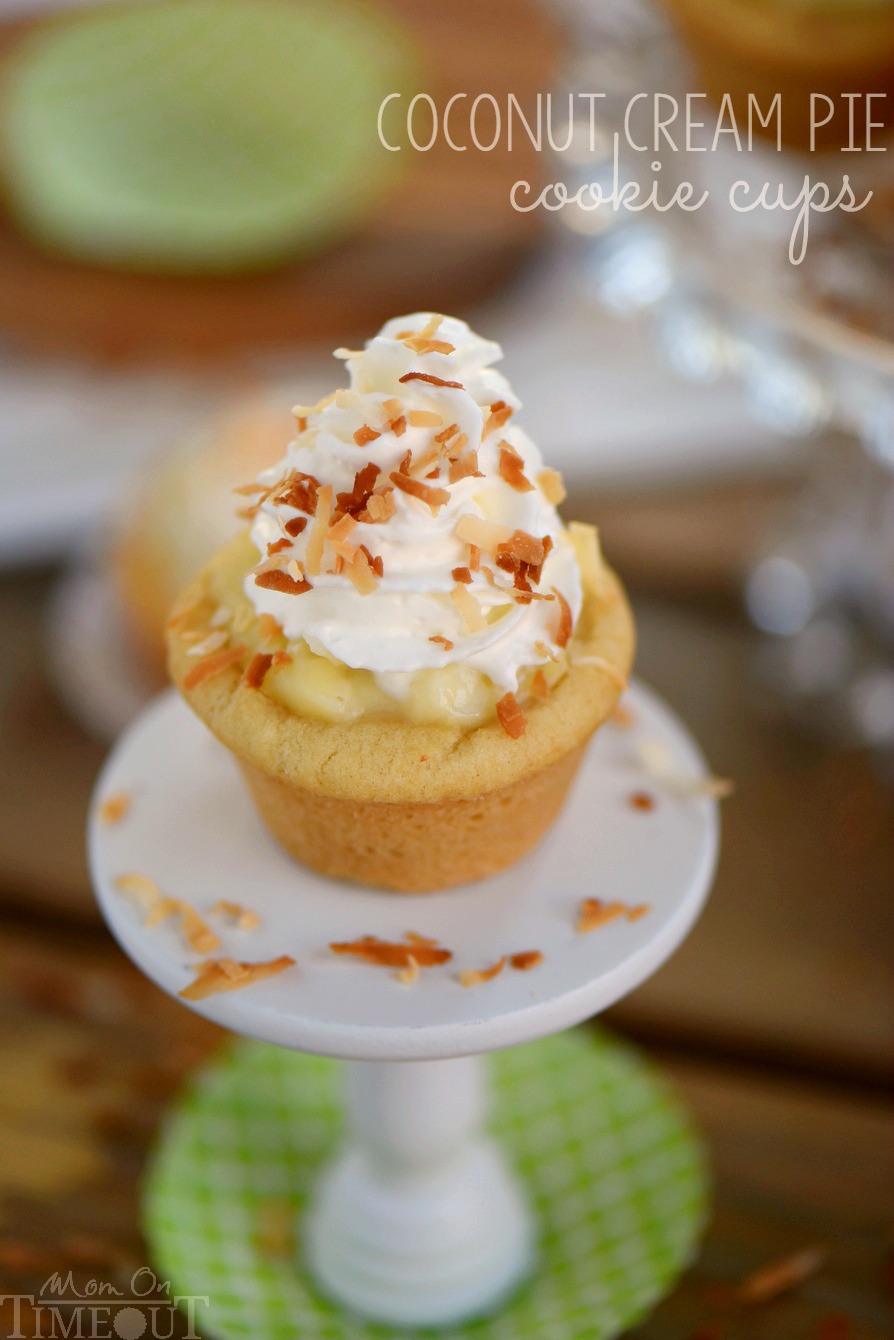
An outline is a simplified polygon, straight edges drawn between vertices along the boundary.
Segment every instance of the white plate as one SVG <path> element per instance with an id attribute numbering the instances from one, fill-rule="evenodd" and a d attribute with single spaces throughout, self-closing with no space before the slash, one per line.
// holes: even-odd
<path id="1" fill-rule="evenodd" d="M 298 864 L 275 844 L 256 815 L 232 758 L 172 691 L 150 706 L 118 744 L 96 787 L 90 827 L 90 863 L 101 910 L 125 950 L 151 979 L 175 997 L 196 975 L 196 957 L 187 952 L 171 921 L 147 931 L 133 903 L 114 888 L 115 877 L 132 871 L 151 877 L 168 896 L 184 899 L 213 922 L 224 943 L 218 955 L 255 962 L 290 953 L 298 965 L 239 991 L 209 996 L 192 1007 L 225 1028 L 291 1048 L 344 1058 L 409 1060 L 441 1058 L 499 1048 L 559 1031 L 608 1006 L 645 980 L 679 945 L 700 912 L 713 877 L 718 845 L 717 806 L 713 800 L 658 794 L 656 808 L 644 813 L 628 805 L 629 794 L 644 785 L 635 745 L 644 738 L 661 740 L 682 773 L 703 775 L 704 763 L 684 728 L 654 696 L 639 686 L 629 695 L 634 727 L 605 726 L 595 737 L 565 809 L 553 830 L 530 856 L 500 875 L 469 887 L 418 896 L 395 895 L 329 880 Z M 370 934 L 395 941 L 409 930 L 435 938 L 454 953 L 450 964 L 422 970 L 415 985 L 402 986 L 390 971 L 330 952 L 328 944 Z M 575 930 L 578 906 L 584 897 L 651 906 L 636 922 L 622 918 L 585 935 Z M 544 955 L 544 963 L 528 972 L 510 970 L 477 988 L 462 988 L 458 971 L 484 968 L 504 954 L 535 949 Z M 233 930 L 208 912 L 222 898 L 259 912 L 262 924 L 252 931 Z M 112 826 L 98 818 L 102 799 L 123 789 L 132 797 L 131 810 Z"/>

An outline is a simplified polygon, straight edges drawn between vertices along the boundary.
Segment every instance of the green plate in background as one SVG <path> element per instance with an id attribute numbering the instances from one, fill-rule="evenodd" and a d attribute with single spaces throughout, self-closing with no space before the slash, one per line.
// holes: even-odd
<path id="1" fill-rule="evenodd" d="M 540 1227 L 540 1264 L 533 1278 L 495 1317 L 437 1333 L 445 1340 L 608 1340 L 639 1320 L 666 1293 L 693 1257 L 708 1207 L 703 1150 L 678 1099 L 639 1054 L 603 1030 L 586 1029 L 497 1053 L 490 1059 L 495 1101 L 491 1126 L 527 1187 Z M 198 1333 L 221 1340 L 380 1340 L 397 1332 L 347 1316 L 319 1296 L 300 1263 L 301 1217 L 315 1180 L 336 1149 L 342 1131 L 337 1063 L 256 1043 L 238 1042 L 198 1073 L 188 1092 L 168 1117 L 147 1177 L 143 1224 L 157 1277 L 170 1281 L 172 1294 L 208 1296 L 196 1320 Z M 258 1248 L 259 1227 L 269 1202 L 285 1200 L 297 1216 L 299 1260 L 272 1258 Z M 404 1331 L 404 1340 L 434 1332 Z"/>
<path id="2" fill-rule="evenodd" d="M 381 11 L 349 0 L 159 0 L 155 3 L 112 5 L 49 25 L 25 40 L 9 64 L 3 93 L 2 128 L 6 189 L 21 224 L 47 244 L 82 258 L 118 266 L 154 270 L 223 272 L 271 266 L 343 233 L 394 179 L 401 156 L 384 150 L 377 137 L 377 109 L 387 93 L 407 88 L 414 76 L 415 57 L 403 33 Z"/>

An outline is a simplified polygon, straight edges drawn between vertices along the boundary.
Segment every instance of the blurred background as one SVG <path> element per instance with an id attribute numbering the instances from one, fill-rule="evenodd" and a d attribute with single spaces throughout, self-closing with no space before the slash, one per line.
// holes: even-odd
<path id="1" fill-rule="evenodd" d="M 886 0 L 548 0 L 165 0 L 94 6 L 4 2 L 0 7 L 0 885 L 4 1076 L 0 1113 L 0 1284 L 18 1291 L 53 1270 L 123 1271 L 140 1257 L 136 1207 L 139 1167 L 163 1106 L 188 1068 L 218 1040 L 215 1030 L 166 1001 L 125 963 L 102 928 L 88 885 L 83 834 L 89 792 L 109 743 L 164 681 L 161 628 L 176 589 L 227 534 L 230 489 L 282 454 L 291 405 L 332 389 L 332 347 L 368 337 L 386 317 L 423 308 L 456 314 L 505 346 L 505 371 L 525 401 L 523 423 L 569 486 L 565 514 L 594 522 L 632 594 L 640 628 L 637 672 L 687 720 L 717 773 L 733 778 L 716 893 L 690 941 L 654 979 L 611 1012 L 611 1023 L 648 1045 L 682 1087 L 709 1137 L 717 1176 L 717 1210 L 700 1265 L 641 1334 L 872 1337 L 889 1334 L 893 1263 L 884 1093 L 893 1065 L 894 803 L 894 177 L 887 153 L 849 154 L 841 96 L 894 87 L 894 7 Z M 611 181 L 613 134 L 635 92 L 708 93 L 698 112 L 709 123 L 724 92 L 740 117 L 750 90 L 779 90 L 792 108 L 817 88 L 838 108 L 812 155 L 794 117 L 781 145 L 660 156 L 662 188 L 687 178 L 723 198 L 733 180 L 851 180 L 874 199 L 864 212 L 813 215 L 804 264 L 789 264 L 790 214 L 512 210 L 512 183 Z M 389 155 L 376 138 L 376 113 L 386 94 L 428 92 L 439 108 L 456 91 L 515 98 L 532 117 L 538 97 L 552 91 L 555 148 L 501 140 L 491 152 L 412 151 L 398 117 L 388 124 L 403 150 Z M 770 1310 L 713 1316 L 712 1287 L 817 1241 L 829 1251 L 822 1273 Z M 653 158 L 621 149 L 626 177 L 651 181 Z M 891 113 L 879 99 L 874 144 L 891 147 Z"/>

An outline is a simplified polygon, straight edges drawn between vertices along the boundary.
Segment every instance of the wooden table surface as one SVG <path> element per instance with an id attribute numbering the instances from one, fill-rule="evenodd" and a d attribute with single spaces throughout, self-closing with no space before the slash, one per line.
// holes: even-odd
<path id="1" fill-rule="evenodd" d="M 716 770 L 737 780 L 737 794 L 724 805 L 722 866 L 708 910 L 683 949 L 654 979 L 610 1013 L 610 1023 L 643 1043 L 680 1087 L 708 1141 L 715 1178 L 714 1214 L 698 1263 L 637 1334 L 651 1340 L 877 1340 L 891 1333 L 893 1130 L 883 1088 L 891 1070 L 894 1005 L 889 974 L 894 862 L 894 804 L 864 755 L 831 750 L 798 736 L 770 713 L 751 669 L 756 642 L 730 593 L 737 562 L 705 592 L 675 597 L 636 564 L 634 538 L 659 502 L 602 504 L 600 519 L 621 567 L 629 557 L 640 630 L 639 672 L 688 720 Z M 55 1270 L 116 1280 L 145 1262 L 136 1219 L 143 1158 L 166 1103 L 190 1068 L 222 1039 L 219 1032 L 161 996 L 126 962 L 94 916 L 81 842 L 86 801 L 103 752 L 58 707 L 42 671 L 42 612 L 54 573 L 0 581 L 0 621 L 5 651 L 0 674 L 0 1000 L 4 1082 L 0 1087 L 0 1292 L 28 1293 Z M 755 1306 L 738 1301 L 737 1287 L 755 1268 L 816 1246 L 827 1252 L 820 1270 L 781 1297 Z M 668 530 L 675 533 L 674 515 L 717 517 L 718 494 L 665 500 Z"/>

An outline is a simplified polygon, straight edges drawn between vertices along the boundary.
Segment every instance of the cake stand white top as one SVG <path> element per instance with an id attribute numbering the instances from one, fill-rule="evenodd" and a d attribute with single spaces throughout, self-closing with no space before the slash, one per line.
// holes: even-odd
<path id="1" fill-rule="evenodd" d="M 633 726 L 604 725 L 588 750 L 570 797 L 554 829 L 531 855 L 498 877 L 446 892 L 407 896 L 335 882 L 301 867 L 278 847 L 259 821 L 233 761 L 172 691 L 155 701 L 120 740 L 99 779 L 91 813 L 88 849 L 101 910 L 124 949 L 148 977 L 174 996 L 194 978 L 199 957 L 188 951 L 173 919 L 147 931 L 137 907 L 114 887 L 115 877 L 131 871 L 151 877 L 165 894 L 191 903 L 220 935 L 224 945 L 214 955 L 256 962 L 289 953 L 298 966 L 237 991 L 210 996 L 192 1007 L 227 1029 L 291 1048 L 345 1059 L 424 1060 L 490 1051 L 564 1029 L 605 1008 L 642 983 L 680 944 L 702 908 L 714 871 L 719 840 L 716 802 L 663 790 L 646 776 L 636 748 L 644 739 L 661 742 L 682 774 L 704 775 L 704 762 L 680 723 L 653 695 L 637 685 L 627 695 Z M 413 985 L 402 985 L 391 970 L 330 952 L 328 943 L 371 935 L 397 941 L 409 930 L 435 938 L 454 953 L 448 964 L 422 970 Z M 652 907 L 635 922 L 620 918 L 585 935 L 575 930 L 578 905 L 587 897 Z M 545 960 L 528 973 L 506 968 L 497 978 L 469 989 L 458 982 L 462 968 L 484 969 L 504 954 L 537 949 Z M 257 911 L 262 923 L 253 930 L 237 930 L 209 910 L 223 898 Z M 123 789 L 131 798 L 130 810 L 117 824 L 102 823 L 98 811 L 104 798 Z M 638 790 L 649 790 L 657 802 L 650 811 L 635 810 L 628 800 Z"/>

